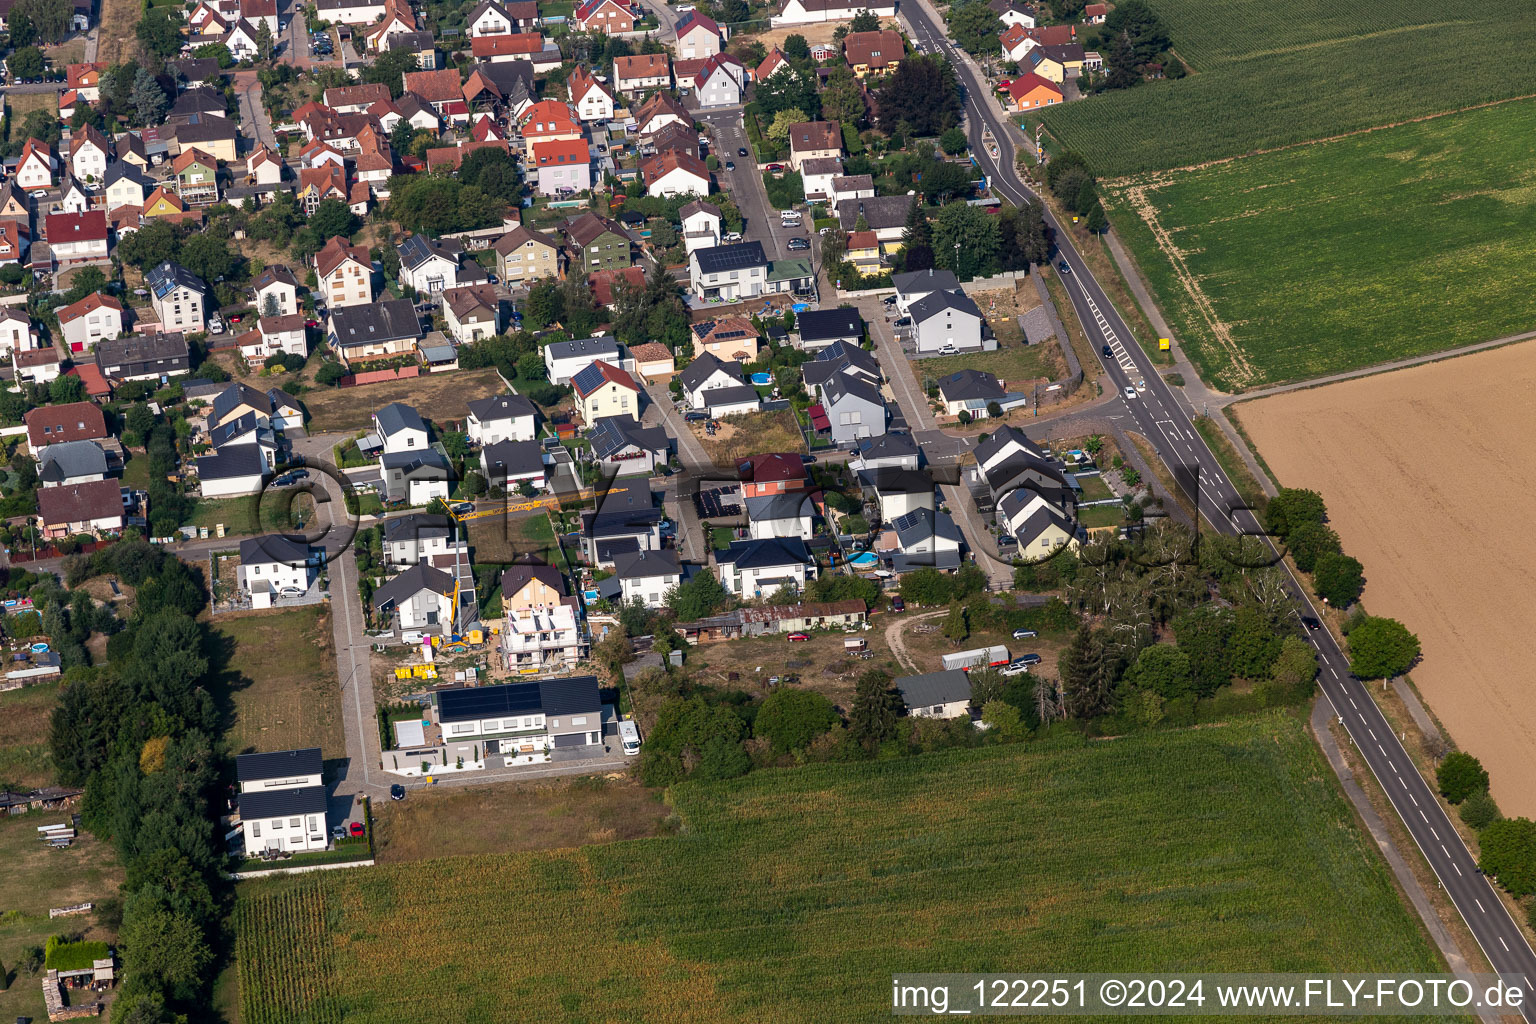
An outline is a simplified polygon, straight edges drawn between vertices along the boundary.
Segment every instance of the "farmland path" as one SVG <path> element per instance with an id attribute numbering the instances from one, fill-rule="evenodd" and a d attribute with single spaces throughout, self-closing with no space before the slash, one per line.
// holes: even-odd
<path id="1" fill-rule="evenodd" d="M 917 667 L 907 653 L 902 635 L 903 627 L 943 614 L 945 610 L 941 609 L 908 617 L 895 615 L 885 631 L 886 642 L 899 664 L 909 670 L 916 671 Z"/>

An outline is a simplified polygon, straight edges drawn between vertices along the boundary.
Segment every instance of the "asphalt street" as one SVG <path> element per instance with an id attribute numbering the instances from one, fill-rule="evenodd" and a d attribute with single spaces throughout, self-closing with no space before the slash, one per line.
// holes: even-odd
<path id="1" fill-rule="evenodd" d="M 1530 1008 L 1536 957 L 1431 791 L 1362 682 L 1351 674 L 1348 660 L 1328 629 L 1305 630 L 1320 660 L 1319 683 L 1348 733 L 1495 970 L 1511 979 L 1519 979 L 1527 995 L 1523 1015 L 1536 1021 L 1536 1011 Z M 1147 437 L 1178 480 L 1193 495 L 1203 516 L 1223 535 L 1264 533 L 1255 515 L 1248 510 L 1167 383 L 1155 371 L 1077 251 L 1070 236 L 1047 210 L 1046 223 L 1055 234 L 1068 295 L 1115 389 L 1133 388 L 1135 397 L 1122 398 L 1140 433 Z M 998 113 L 984 84 L 940 30 L 938 19 L 926 4 L 911 3 L 902 10 L 923 50 L 947 54 L 966 92 L 965 105 L 973 151 L 995 190 L 1017 204 L 1034 196 L 1012 167 L 1015 143 L 1025 141 L 1021 132 Z M 1288 579 L 1298 614 L 1318 618 L 1317 611 L 1293 574 Z M 986 144 L 989 131 L 995 150 Z"/>

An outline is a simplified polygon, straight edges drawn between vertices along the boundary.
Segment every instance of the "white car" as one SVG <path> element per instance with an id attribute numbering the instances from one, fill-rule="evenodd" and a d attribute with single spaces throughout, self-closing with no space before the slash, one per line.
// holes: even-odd
<path id="1" fill-rule="evenodd" d="M 1029 670 L 1028 666 L 1017 662 L 1013 662 L 999 669 L 999 674 L 1006 677 L 1015 676 L 1021 674 L 1027 674 Z"/>
<path id="2" fill-rule="evenodd" d="M 1137 399 L 1138 394 L 1135 388 L 1127 385 L 1123 390 L 1123 394 L 1126 399 Z"/>

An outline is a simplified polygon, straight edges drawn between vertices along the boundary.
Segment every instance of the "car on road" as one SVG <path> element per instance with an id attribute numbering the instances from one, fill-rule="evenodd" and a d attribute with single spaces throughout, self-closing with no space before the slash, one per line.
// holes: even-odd
<path id="1" fill-rule="evenodd" d="M 788 635 L 787 640 L 792 643 L 795 642 L 808 642 L 811 638 L 809 634 L 801 632 L 796 632 Z"/>
<path id="2" fill-rule="evenodd" d="M 1113 358 L 1113 352 L 1110 345 L 1107 344 L 1101 347 L 1102 355 L 1106 358 Z"/>
<path id="3" fill-rule="evenodd" d="M 1305 616 L 1301 617 L 1302 624 L 1310 631 L 1321 629 L 1321 623 L 1317 618 L 1309 616 Z"/>
<path id="4" fill-rule="evenodd" d="M 473 502 L 461 502 L 451 506 L 451 511 L 456 515 L 462 515 L 470 513 L 475 510 L 475 506 Z"/>
<path id="5" fill-rule="evenodd" d="M 1130 386 L 1123 387 L 1124 398 L 1128 399 L 1136 399 L 1138 394 L 1135 388 Z"/>
<path id="6" fill-rule="evenodd" d="M 1069 265 L 1066 261 L 1061 261 L 1058 266 L 1060 273 L 1065 275 L 1071 273 L 1071 269 Z"/>
<path id="7" fill-rule="evenodd" d="M 748 156 L 748 149 L 745 147 L 738 147 L 737 154 L 738 157 L 744 157 Z"/>
<path id="8" fill-rule="evenodd" d="M 406 794 L 405 786 L 399 784 L 393 784 L 390 788 L 390 795 L 391 799 L 396 801 L 403 800 Z"/>
<path id="9" fill-rule="evenodd" d="M 811 244 L 808 239 L 801 237 L 795 237 L 788 240 L 787 248 L 792 251 L 802 251 L 811 249 Z"/>
<path id="10" fill-rule="evenodd" d="M 1012 631 L 1012 638 L 1017 640 L 1022 639 L 1034 638 L 1038 635 L 1035 630 L 1021 628 Z"/>
<path id="11" fill-rule="evenodd" d="M 1027 653 L 1013 660 L 1013 664 L 1032 665 L 1038 665 L 1041 661 L 1041 656 L 1037 653 Z"/>
<path id="12" fill-rule="evenodd" d="M 817 458 L 815 455 L 807 454 L 801 454 L 800 457 L 803 465 L 813 464 L 817 462 Z"/>
<path id="13" fill-rule="evenodd" d="M 729 232 L 722 237 L 722 241 L 726 243 L 733 243 L 742 241 L 744 236 L 739 232 Z"/>
<path id="14" fill-rule="evenodd" d="M 728 171 L 735 171 L 735 166 L 734 162 L 728 160 L 725 164 L 725 169 Z"/>
<path id="15" fill-rule="evenodd" d="M 359 821 L 352 821 L 349 825 L 349 830 L 352 837 L 359 837 L 365 835 L 365 827 L 363 823 Z"/>

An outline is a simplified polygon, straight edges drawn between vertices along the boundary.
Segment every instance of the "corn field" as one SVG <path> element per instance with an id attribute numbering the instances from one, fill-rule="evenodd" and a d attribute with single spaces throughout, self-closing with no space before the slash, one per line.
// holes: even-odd
<path id="1" fill-rule="evenodd" d="M 1123 738 L 953 751 L 854 765 L 814 765 L 759 772 L 727 784 L 683 784 L 673 795 L 687 826 L 680 834 L 551 853 L 496 855 L 333 872 L 297 891 L 267 880 L 241 884 L 241 972 L 247 1022 L 285 1020 L 395 1023 L 423 1020 L 755 1021 L 869 1021 L 889 1019 L 889 974 L 925 970 L 1053 970 L 1065 963 L 1128 971 L 1199 965 L 1202 970 L 1435 970 L 1438 960 L 1398 898 L 1376 850 L 1360 835 L 1299 715 L 1273 713 L 1225 725 Z M 332 1017 L 303 1005 L 306 982 Z M 252 961 L 246 947 L 277 959 Z"/>
<path id="2" fill-rule="evenodd" d="M 1042 114 L 1049 131 L 1066 147 L 1082 154 L 1101 177 L 1118 177 L 1204 163 L 1514 97 L 1536 94 L 1536 63 L 1524 58 L 1536 47 L 1536 18 L 1511 17 L 1508 7 L 1484 0 L 1449 8 L 1425 0 L 1353 5 L 1330 0 L 1303 0 L 1298 5 L 1239 0 L 1221 4 L 1216 17 L 1208 0 L 1153 0 L 1179 54 L 1196 72 L 1182 80 L 1153 82 L 1052 108 Z"/>

